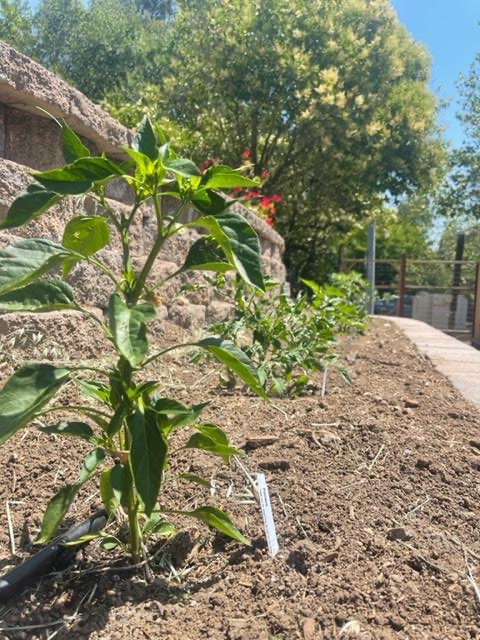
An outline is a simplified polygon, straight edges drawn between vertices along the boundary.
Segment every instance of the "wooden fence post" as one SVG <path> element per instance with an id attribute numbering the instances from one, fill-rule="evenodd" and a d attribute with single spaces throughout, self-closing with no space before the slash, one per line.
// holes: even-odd
<path id="1" fill-rule="evenodd" d="M 480 348 L 480 262 L 477 262 L 476 267 L 476 275 L 474 297 L 473 313 L 472 330 L 472 344 L 478 348 Z"/>
<path id="2" fill-rule="evenodd" d="M 406 271 L 407 259 L 405 255 L 403 255 L 400 262 L 399 283 L 399 291 L 398 312 L 398 316 L 403 317 L 404 315 L 405 298 L 406 280 Z"/>

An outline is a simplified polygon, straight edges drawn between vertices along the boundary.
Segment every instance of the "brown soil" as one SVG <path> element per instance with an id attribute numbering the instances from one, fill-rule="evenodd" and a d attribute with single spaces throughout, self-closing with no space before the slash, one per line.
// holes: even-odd
<path id="1" fill-rule="evenodd" d="M 1 613 L 0 638 L 80 639 L 261 640 L 312 640 L 340 638 L 419 640 L 480 640 L 480 592 L 475 593 L 475 578 L 480 583 L 479 499 L 480 495 L 480 416 L 476 408 L 466 402 L 394 326 L 378 319 L 365 335 L 343 345 L 353 380 L 351 388 L 333 375 L 325 402 L 317 390 L 312 396 L 269 403 L 239 393 L 226 394 L 215 389 L 216 375 L 206 367 L 202 373 L 175 359 L 156 373 L 177 398 L 195 402 L 214 396 L 208 415 L 227 430 L 235 445 L 242 446 L 248 436 L 275 435 L 279 441 L 250 450 L 242 461 L 252 475 L 264 468 L 269 484 L 281 549 L 274 560 L 267 554 L 260 513 L 244 474 L 235 466 L 225 468 L 200 453 L 176 459 L 175 469 L 198 471 L 215 479 L 215 496 L 201 488 L 190 495 L 187 487 L 172 483 L 161 499 L 180 508 L 209 501 L 228 510 L 254 543 L 248 549 L 185 521 L 183 531 L 170 543 L 153 545 L 155 581 L 147 585 L 141 572 L 131 572 L 125 558 L 101 552 L 94 542 L 79 557 L 76 567 L 44 580 L 36 590 L 25 593 Z M 0 529 L 0 563 L 4 569 L 29 554 L 29 532 L 34 535 L 44 507 L 56 488 L 77 475 L 79 448 L 77 441 L 56 441 L 30 427 L 0 449 L 1 502 L 9 501 L 18 555 L 12 560 L 6 514 Z M 97 508 L 100 500 L 93 484 L 80 495 L 71 511 L 69 522 L 81 520 Z"/>

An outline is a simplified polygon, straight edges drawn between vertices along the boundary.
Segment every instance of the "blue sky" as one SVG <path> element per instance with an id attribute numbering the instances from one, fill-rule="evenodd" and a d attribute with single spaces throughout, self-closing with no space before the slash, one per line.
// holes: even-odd
<path id="1" fill-rule="evenodd" d="M 476 54 L 480 52 L 480 0 L 391 0 L 400 19 L 417 41 L 421 41 L 429 50 L 433 60 L 431 87 L 442 99 L 451 98 L 450 106 L 440 115 L 440 122 L 445 128 L 446 137 L 456 145 L 460 144 L 463 136 L 462 127 L 454 115 L 459 109 L 456 82 L 461 72 L 466 73 Z"/>

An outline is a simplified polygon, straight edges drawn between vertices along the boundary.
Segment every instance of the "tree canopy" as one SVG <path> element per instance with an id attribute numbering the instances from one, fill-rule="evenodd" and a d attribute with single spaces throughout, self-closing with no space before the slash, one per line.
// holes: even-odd
<path id="1" fill-rule="evenodd" d="M 439 179 L 443 165 L 443 146 L 435 123 L 437 102 L 428 88 L 430 61 L 425 49 L 416 43 L 400 23 L 388 0 L 177 0 L 91 0 L 88 5 L 78 0 L 42 0 L 32 20 L 33 45 L 28 52 L 107 107 L 129 126 L 146 110 L 162 126 L 179 137 L 185 152 L 193 152 L 199 162 L 210 156 L 238 166 L 247 152 L 251 173 L 268 178 L 264 186 L 266 194 L 280 193 L 284 198 L 275 221 L 286 242 L 286 262 L 293 281 L 300 276 L 318 279 L 330 265 L 347 233 L 406 194 L 428 191 Z M 19 0 L 0 0 L 7 4 Z"/>
<path id="2" fill-rule="evenodd" d="M 466 139 L 459 149 L 455 149 L 451 152 L 449 170 L 443 187 L 440 192 L 439 203 L 441 212 L 448 216 L 470 217 L 476 219 L 480 219 L 480 52 L 472 64 L 467 76 L 461 78 L 459 86 L 463 101 L 463 109 L 458 115 L 465 128 Z"/>

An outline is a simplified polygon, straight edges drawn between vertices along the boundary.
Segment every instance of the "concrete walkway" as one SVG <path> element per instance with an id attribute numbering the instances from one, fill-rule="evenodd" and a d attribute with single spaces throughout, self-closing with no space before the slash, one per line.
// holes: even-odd
<path id="1" fill-rule="evenodd" d="M 412 341 L 422 353 L 429 357 L 437 370 L 447 377 L 463 396 L 480 407 L 480 351 L 418 320 L 389 316 L 379 316 L 386 320 L 396 324 Z"/>

